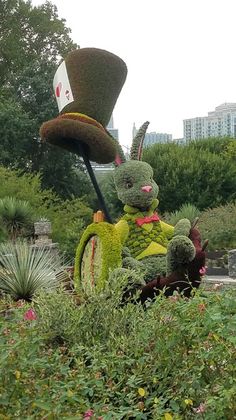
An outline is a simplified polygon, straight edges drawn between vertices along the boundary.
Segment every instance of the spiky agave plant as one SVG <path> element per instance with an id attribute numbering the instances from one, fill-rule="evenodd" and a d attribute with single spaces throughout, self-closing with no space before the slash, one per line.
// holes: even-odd
<path id="1" fill-rule="evenodd" d="M 38 248 L 30 247 L 26 242 L 18 241 L 15 243 L 4 243 L 0 245 L 0 288 L 3 292 L 11 295 L 13 299 L 17 300 L 22 299 L 30 301 L 35 294 L 41 289 L 52 290 L 59 286 L 66 278 L 66 274 L 59 260 L 46 249 L 44 247 Z"/>

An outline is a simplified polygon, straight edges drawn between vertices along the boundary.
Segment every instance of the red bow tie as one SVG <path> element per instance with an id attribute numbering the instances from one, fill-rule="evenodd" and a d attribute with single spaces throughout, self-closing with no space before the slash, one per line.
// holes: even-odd
<path id="1" fill-rule="evenodd" d="M 152 216 L 148 217 L 148 216 L 141 218 L 137 218 L 135 221 L 138 226 L 142 226 L 142 225 L 147 223 L 151 223 L 155 221 L 159 221 L 160 219 L 158 215 L 156 214 L 158 213 L 154 213 Z"/>

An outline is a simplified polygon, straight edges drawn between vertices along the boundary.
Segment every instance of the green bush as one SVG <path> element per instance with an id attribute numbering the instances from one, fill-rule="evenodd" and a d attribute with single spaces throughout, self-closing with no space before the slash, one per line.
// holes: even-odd
<path id="1" fill-rule="evenodd" d="M 206 210 L 200 214 L 199 227 L 201 232 L 204 239 L 209 239 L 209 243 L 208 250 L 224 250 L 232 249 L 236 248 L 236 203 L 229 203 L 229 204 Z"/>
<path id="2" fill-rule="evenodd" d="M 86 203 L 86 198 L 78 199 L 68 200 L 64 201 L 60 200 L 52 205 L 43 213 L 52 223 L 52 238 L 54 242 L 58 242 L 60 250 L 64 253 L 66 258 L 73 264 L 73 262 L 78 244 L 86 226 L 92 222 L 93 216 L 93 211 Z"/>
<path id="3" fill-rule="evenodd" d="M 160 297 L 145 310 L 139 305 L 120 305 L 120 291 L 106 291 L 102 295 L 90 297 L 89 301 L 76 305 L 73 297 L 61 291 L 40 295 L 34 307 L 38 320 L 24 320 L 24 315 L 29 306 L 18 307 L 0 301 L 0 381 L 1 415 L 10 418 L 84 419 L 89 410 L 91 419 L 113 420 L 130 419 L 189 419 L 197 417 L 207 420 L 218 419 L 234 419 L 236 414 L 235 397 L 236 388 L 235 339 L 236 315 L 235 290 L 227 290 L 220 293 L 209 293 L 207 299 L 198 294 L 190 300 L 186 300 L 176 295 L 168 299 Z"/>
<path id="4" fill-rule="evenodd" d="M 118 198 L 117 192 L 115 187 L 114 178 L 114 174 L 113 172 L 109 172 L 99 178 L 99 185 L 103 194 L 105 201 L 107 207 L 110 215 L 114 223 L 119 217 L 120 217 L 123 212 L 123 207 L 124 207 L 120 200 Z"/>
<path id="5" fill-rule="evenodd" d="M 144 160 L 148 162 L 153 168 L 154 172 L 154 179 L 160 188 L 159 198 L 160 202 L 159 206 L 160 212 L 171 212 L 177 210 L 185 203 L 190 203 L 194 205 L 201 211 L 207 208 L 225 204 L 236 199 L 236 166 L 233 158 L 226 157 L 227 145 L 236 141 L 231 139 L 204 139 L 182 146 L 175 144 L 157 144 L 149 148 L 144 150 Z"/>
<path id="6" fill-rule="evenodd" d="M 6 197 L 9 197 L 10 203 L 19 203 L 23 201 L 28 203 L 28 207 L 32 208 L 32 217 L 35 221 L 41 217 L 47 217 L 52 224 L 52 238 L 54 242 L 58 242 L 60 250 L 65 253 L 66 259 L 73 260 L 75 255 L 75 251 L 85 227 L 92 222 L 92 210 L 87 203 L 89 197 L 75 198 L 68 200 L 63 200 L 50 190 L 43 190 L 41 186 L 41 179 L 40 175 L 21 174 L 19 171 L 10 170 L 0 166 L 0 182 L 1 186 L 0 197 L 0 203 L 6 201 Z M 2 228 L 0 231 L 0 240 L 7 238 L 7 232 Z M 18 210 L 22 210 L 22 206 L 18 206 Z M 10 213 L 8 210 L 8 220 Z"/>
<path id="7" fill-rule="evenodd" d="M 27 201 L 32 208 L 36 216 L 40 216 L 43 210 L 48 208 L 49 204 L 54 202 L 57 198 L 55 194 L 50 190 L 43 190 L 41 187 L 41 179 L 39 173 L 38 175 L 26 174 L 28 173 L 23 174 L 19 171 L 7 169 L 0 165 L 0 182 L 1 186 L 0 193 L 0 199 L 7 197 L 14 197 L 14 199 Z"/>
<path id="8" fill-rule="evenodd" d="M 175 226 L 178 221 L 182 219 L 186 219 L 190 220 L 191 224 L 200 214 L 200 212 L 195 205 L 187 203 L 187 204 L 182 205 L 179 210 L 174 211 L 176 212 L 169 213 L 165 213 L 164 217 L 167 222 L 172 225 Z"/>

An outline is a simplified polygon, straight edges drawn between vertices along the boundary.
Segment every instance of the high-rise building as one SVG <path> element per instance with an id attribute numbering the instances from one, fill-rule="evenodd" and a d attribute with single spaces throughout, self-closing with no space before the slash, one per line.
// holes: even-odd
<path id="1" fill-rule="evenodd" d="M 187 142 L 194 140 L 205 138 L 214 137 L 222 137 L 226 136 L 236 138 L 236 103 L 225 103 L 215 108 L 216 111 L 208 112 L 208 116 L 204 117 L 199 117 L 188 119 L 183 120 L 184 129 L 184 140 Z"/>
<path id="2" fill-rule="evenodd" d="M 112 115 L 108 124 L 106 128 L 107 128 L 107 129 L 114 138 L 118 141 L 119 139 L 119 133 L 118 129 L 114 128 L 114 122 L 113 115 Z"/>
<path id="3" fill-rule="evenodd" d="M 157 143 L 168 143 L 172 141 L 172 134 L 162 133 L 152 132 L 150 133 L 146 133 L 145 136 L 144 143 L 144 147 L 147 147 Z"/>
<path id="4" fill-rule="evenodd" d="M 167 143 L 172 141 L 172 134 L 163 133 L 151 132 L 150 133 L 146 133 L 145 136 L 143 144 L 144 147 L 147 147 L 157 143 Z M 133 137 L 134 138 L 138 131 L 134 123 L 132 131 Z"/>

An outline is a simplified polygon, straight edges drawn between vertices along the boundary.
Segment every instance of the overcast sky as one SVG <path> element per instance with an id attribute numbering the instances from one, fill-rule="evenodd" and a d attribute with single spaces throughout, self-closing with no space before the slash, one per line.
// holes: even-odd
<path id="1" fill-rule="evenodd" d="M 119 131 L 121 144 L 127 145 L 131 142 L 133 122 L 138 126 L 146 120 L 150 121 L 149 131 L 166 132 L 172 134 L 174 139 L 183 137 L 183 119 L 206 115 L 222 102 L 236 102 L 236 0 L 97 0 L 55 0 L 51 2 L 57 6 L 59 17 L 66 19 L 66 25 L 72 29 L 71 38 L 82 47 L 94 47 L 105 49 L 118 55 L 126 62 L 128 69 L 128 76 L 113 112 L 115 126 Z M 32 0 L 33 5 L 42 4 L 43 0 Z"/>

